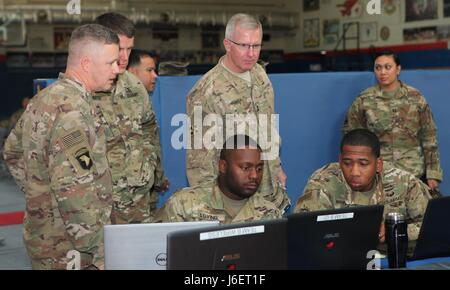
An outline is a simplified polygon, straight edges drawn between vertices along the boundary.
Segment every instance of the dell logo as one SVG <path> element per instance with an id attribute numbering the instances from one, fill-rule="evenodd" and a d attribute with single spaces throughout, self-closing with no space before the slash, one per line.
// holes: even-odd
<path id="1" fill-rule="evenodd" d="M 156 263 L 161 266 L 166 266 L 167 261 L 167 257 L 166 253 L 161 253 L 157 255 L 155 259 Z"/>

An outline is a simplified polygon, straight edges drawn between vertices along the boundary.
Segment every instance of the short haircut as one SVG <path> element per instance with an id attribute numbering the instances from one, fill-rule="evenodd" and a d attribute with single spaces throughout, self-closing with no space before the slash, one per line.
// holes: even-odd
<path id="1" fill-rule="evenodd" d="M 132 49 L 129 58 L 129 60 L 127 69 L 131 67 L 137 66 L 141 64 L 141 58 L 145 57 L 149 57 L 153 59 L 155 62 L 155 66 L 156 64 L 156 55 L 148 51 L 137 49 Z"/>
<path id="2" fill-rule="evenodd" d="M 76 55 L 80 53 L 80 49 L 94 43 L 101 44 L 119 44 L 119 39 L 117 35 L 110 29 L 101 25 L 97 24 L 86 24 L 76 28 L 72 33 L 69 43 L 69 55 Z"/>
<path id="3" fill-rule="evenodd" d="M 340 149 L 341 154 L 343 153 L 343 149 L 345 145 L 352 146 L 363 146 L 371 148 L 372 152 L 377 158 L 380 157 L 380 143 L 378 137 L 372 132 L 367 129 L 355 129 L 348 132 L 343 138 L 341 142 Z"/>
<path id="4" fill-rule="evenodd" d="M 387 50 L 386 50 L 376 53 L 374 60 L 374 64 L 375 66 L 375 62 L 379 57 L 383 56 L 392 57 L 397 66 L 401 65 L 400 64 L 400 60 L 397 54 L 396 55 L 393 51 Z"/>
<path id="5" fill-rule="evenodd" d="M 233 40 L 235 30 L 236 26 L 247 29 L 261 29 L 262 31 L 262 26 L 260 21 L 254 17 L 250 15 L 242 13 L 238 13 L 238 14 L 233 15 L 229 20 L 226 26 L 225 33 L 225 38 L 232 40 Z"/>
<path id="6" fill-rule="evenodd" d="M 261 151 L 262 151 L 260 147 L 255 140 L 246 135 L 234 135 L 226 140 L 223 145 L 220 154 L 220 159 L 225 160 L 227 160 L 230 154 L 233 150 L 249 148 L 249 147 L 256 148 Z"/>
<path id="7" fill-rule="evenodd" d="M 133 38 L 135 35 L 136 29 L 132 21 L 123 15 L 115 12 L 109 12 L 101 15 L 96 18 L 95 22 L 101 25 L 105 26 L 109 28 L 114 32 L 119 35 L 124 35 L 129 38 Z"/>

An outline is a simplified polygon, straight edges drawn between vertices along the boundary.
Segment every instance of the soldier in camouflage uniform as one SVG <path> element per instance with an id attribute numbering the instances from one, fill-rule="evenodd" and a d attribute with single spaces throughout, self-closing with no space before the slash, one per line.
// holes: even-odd
<path id="1" fill-rule="evenodd" d="M 104 265 L 103 240 L 103 225 L 109 224 L 112 205 L 112 181 L 106 157 L 105 125 L 98 116 L 98 110 L 93 106 L 91 92 L 98 90 L 105 90 L 110 88 L 118 73 L 119 39 L 112 31 L 100 25 L 90 24 L 75 29 L 71 36 L 66 73 L 59 76 L 58 80 L 35 96 L 5 142 L 4 158 L 17 183 L 25 193 L 26 207 L 24 221 L 24 241 L 34 269 L 102 269 Z"/>
<path id="2" fill-rule="evenodd" d="M 208 180 L 196 186 L 183 189 L 174 193 L 164 206 L 159 211 L 155 218 L 155 222 L 171 222 L 194 221 L 211 220 L 218 221 L 222 224 L 226 224 L 266 219 L 281 218 L 282 214 L 275 204 L 266 200 L 262 196 L 255 194 L 261 183 L 263 172 L 264 163 L 261 159 L 261 151 L 256 142 L 245 136 L 241 144 L 238 136 L 233 136 L 228 141 L 238 145 L 232 149 L 222 149 L 218 166 L 219 175 L 217 180 Z"/>
<path id="3" fill-rule="evenodd" d="M 435 123 L 429 106 L 423 96 L 418 90 L 403 83 L 398 80 L 401 67 L 397 56 L 391 52 L 381 52 L 375 60 L 374 69 L 378 85 L 367 89 L 354 101 L 348 112 L 344 128 L 344 133 L 356 128 L 367 128 L 377 135 L 381 143 L 381 155 L 385 161 L 391 162 L 396 167 L 410 172 L 427 183 L 431 189 L 437 189 L 438 183 L 442 181 L 443 175 L 440 163 Z"/>
<path id="4" fill-rule="evenodd" d="M 5 119 L 1 120 L 0 121 L 0 179 L 5 178 L 9 176 L 9 172 L 5 163 L 4 164 L 3 153 L 4 143 L 9 133 L 9 120 Z"/>
<path id="5" fill-rule="evenodd" d="M 302 195 L 296 205 L 294 212 L 310 211 L 339 208 L 343 208 L 360 205 L 369 205 L 380 204 L 384 205 L 384 215 L 390 212 L 398 212 L 403 214 L 407 220 L 409 240 L 416 240 L 418 236 L 428 201 L 431 197 L 428 186 L 410 173 L 394 167 L 388 162 L 383 163 L 380 153 L 380 144 L 376 136 L 371 132 L 365 129 L 357 129 L 349 132 L 344 137 L 341 144 L 341 154 L 338 163 L 331 163 L 319 169 L 310 177 Z M 384 226 L 380 233 L 380 240 L 384 242 Z"/>
<path id="6" fill-rule="evenodd" d="M 196 143 L 195 138 L 204 136 L 206 129 L 195 126 L 194 116 L 197 108 L 201 108 L 202 121 L 207 114 L 218 114 L 223 120 L 223 124 L 226 124 L 226 114 L 241 114 L 245 116 L 267 116 L 269 125 L 274 111 L 274 92 L 270 81 L 264 69 L 257 63 L 261 47 L 262 37 L 262 27 L 259 21 L 251 16 L 244 14 L 236 14 L 228 22 L 223 43 L 226 49 L 226 54 L 220 59 L 218 64 L 201 78 L 187 96 L 187 112 L 191 121 L 192 146 Z M 276 150 L 276 157 L 266 160 L 262 182 L 257 194 L 276 204 L 283 213 L 287 211 L 290 206 L 290 201 L 285 191 L 286 177 L 282 169 L 278 155 L 280 151 Z M 190 186 L 194 186 L 205 180 L 214 180 L 217 176 L 220 144 L 212 149 L 208 149 L 203 143 L 201 148 L 195 147 L 187 150 L 187 174 Z M 258 120 L 256 126 L 249 126 L 250 130 L 259 134 L 258 142 L 260 142 L 262 132 L 256 128 L 260 125 Z M 273 134 L 268 132 L 269 140 L 277 140 L 278 133 Z M 223 133 L 230 129 L 223 126 Z M 251 136 L 256 136 L 251 132 L 244 132 Z M 259 129 L 267 130 L 262 125 Z"/>
<path id="7" fill-rule="evenodd" d="M 117 33 L 120 40 L 119 68 L 120 72 L 118 79 L 112 90 L 108 92 L 97 93 L 94 98 L 101 109 L 104 119 L 109 126 L 106 133 L 108 146 L 108 157 L 113 179 L 113 197 L 114 203 L 112 217 L 112 222 L 117 224 L 150 222 L 152 214 L 156 208 L 157 197 L 151 197 L 151 190 L 152 186 L 163 187 L 165 178 L 163 173 L 155 175 L 157 168 L 161 171 L 159 129 L 149 96 L 141 81 L 134 75 L 126 70 L 130 53 L 134 43 L 135 28 L 132 22 L 123 15 L 111 12 L 101 15 L 96 19 L 97 23 L 105 26 Z"/>
<path id="8" fill-rule="evenodd" d="M 156 57 L 149 52 L 137 49 L 133 49 L 130 54 L 127 70 L 137 76 L 146 89 L 149 95 L 152 95 L 155 88 L 156 82 L 158 75 L 156 71 Z M 166 191 L 170 184 L 169 180 L 164 176 L 164 172 L 162 162 L 161 150 L 158 150 L 157 163 L 155 171 L 155 180 L 157 180 L 152 189 L 150 195 L 150 215 L 152 216 L 156 210 L 159 199 L 159 193 Z M 159 129 L 155 138 L 159 139 Z"/>
<path id="9" fill-rule="evenodd" d="M 132 49 L 130 54 L 129 59 L 127 70 L 137 76 L 144 86 L 149 94 L 152 95 L 156 85 L 156 81 L 158 77 L 156 69 L 156 57 L 151 53 L 147 51 L 138 49 Z"/>

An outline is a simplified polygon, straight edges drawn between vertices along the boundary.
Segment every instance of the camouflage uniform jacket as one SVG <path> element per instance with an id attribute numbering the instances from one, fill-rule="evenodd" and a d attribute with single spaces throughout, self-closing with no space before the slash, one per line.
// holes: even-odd
<path id="1" fill-rule="evenodd" d="M 131 73 L 127 71 L 119 75 L 116 85 L 111 92 L 102 92 L 94 94 L 94 100 L 102 114 L 105 121 L 108 125 L 106 132 L 108 148 L 107 154 L 113 178 L 113 198 L 114 202 L 112 219 L 112 223 L 128 223 L 149 221 L 150 215 L 150 205 L 151 201 L 150 190 L 154 185 L 161 185 L 164 179 L 161 161 L 161 153 L 158 126 L 148 93 L 140 81 Z M 156 209 L 156 202 L 154 208 Z"/>
<path id="2" fill-rule="evenodd" d="M 401 83 L 395 97 L 389 97 L 380 90 L 379 85 L 369 88 L 362 92 L 349 109 L 344 127 L 345 132 L 358 128 L 367 128 L 376 134 L 380 140 L 381 146 L 381 154 L 384 160 L 392 163 L 396 167 L 410 172 L 420 179 L 425 174 L 427 179 L 435 179 L 441 181 L 443 177 L 439 156 L 435 125 L 430 108 L 423 96 L 417 89 Z"/>
<path id="3" fill-rule="evenodd" d="M 382 174 L 376 174 L 376 183 L 371 191 L 367 192 L 360 192 L 352 191 L 350 187 L 345 180 L 343 173 L 338 163 L 332 163 L 319 169 L 310 177 L 302 195 L 296 205 L 294 212 L 321 210 L 328 209 L 343 208 L 360 205 L 369 205 L 380 204 L 384 205 L 384 215 L 390 212 L 400 212 L 406 217 L 408 225 L 408 231 L 409 239 L 413 240 L 417 239 L 428 201 L 431 198 L 428 186 L 415 177 L 411 173 L 392 167 L 390 163 L 385 162 Z"/>
<path id="4" fill-rule="evenodd" d="M 40 92 L 34 97 L 6 141 L 4 154 L 5 160 L 16 181 L 25 193 L 26 207 L 24 221 L 24 241 L 34 269 L 65 269 L 70 263 L 66 257 L 69 250 L 77 250 L 81 255 L 81 269 L 93 265 L 99 268 L 103 268 L 103 225 L 110 223 L 112 182 L 106 156 L 106 142 L 103 125 L 97 118 L 95 109 L 91 104 L 91 95 L 77 82 L 61 74 L 56 82 Z"/>
<path id="5" fill-rule="evenodd" d="M 244 80 L 228 71 L 221 63 L 223 59 L 221 58 L 218 64 L 201 78 L 187 96 L 187 112 L 191 121 L 191 134 L 194 138 L 199 131 L 202 137 L 208 129 L 195 127 L 194 115 L 196 106 L 202 106 L 202 121 L 207 114 L 218 114 L 226 125 L 225 114 L 264 115 L 270 120 L 271 114 L 274 114 L 274 94 L 271 82 L 263 68 L 257 63 L 250 71 L 252 82 L 251 86 Z M 201 149 L 196 149 L 194 145 L 195 141 L 191 141 L 192 149 L 187 149 L 187 174 L 190 186 L 194 186 L 206 180 L 215 180 L 218 174 L 217 170 L 220 150 L 216 149 L 207 149 L 202 145 Z M 274 203 L 284 212 L 290 207 L 290 201 L 288 195 L 279 185 L 277 176 L 280 169 L 280 162 L 278 149 L 274 159 L 265 161 L 263 179 L 257 194 L 261 194 L 268 200 Z M 267 132 L 268 137 L 274 133 L 278 134 L 278 132 Z M 220 148 L 223 144 L 218 144 L 216 148 Z M 223 132 L 226 132 L 227 128 L 223 128 Z M 259 135 L 262 132 L 258 130 Z M 226 139 L 224 135 L 223 142 Z"/>
<path id="6" fill-rule="evenodd" d="M 185 188 L 174 193 L 170 198 L 158 212 L 155 218 L 155 222 L 173 222 L 196 221 L 219 221 L 220 224 L 226 224 L 253 221 L 265 219 L 272 219 L 281 218 L 282 214 L 278 208 L 272 203 L 257 195 L 256 194 L 249 198 L 247 202 L 235 217 L 230 217 L 224 208 L 224 204 L 222 196 L 223 194 L 215 181 L 208 181 L 196 186 Z"/>

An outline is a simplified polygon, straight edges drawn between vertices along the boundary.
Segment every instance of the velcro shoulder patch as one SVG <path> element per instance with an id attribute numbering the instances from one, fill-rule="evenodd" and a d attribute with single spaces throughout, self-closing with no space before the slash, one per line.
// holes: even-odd
<path id="1" fill-rule="evenodd" d="M 62 138 L 62 142 L 65 148 L 68 149 L 72 148 L 76 146 L 85 141 L 85 136 L 80 130 L 77 130 L 73 131 L 63 137 Z"/>

